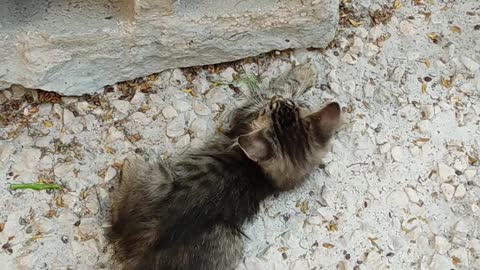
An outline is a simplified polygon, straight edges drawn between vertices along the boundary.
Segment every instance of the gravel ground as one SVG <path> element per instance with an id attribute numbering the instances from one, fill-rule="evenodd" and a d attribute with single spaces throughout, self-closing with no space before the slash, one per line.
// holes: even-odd
<path id="1" fill-rule="evenodd" d="M 156 149 L 166 158 L 202 144 L 205 139 L 222 128 L 221 119 L 225 109 L 236 102 L 242 74 L 260 75 L 262 85 L 291 66 L 311 58 L 318 70 L 318 84 L 304 97 L 308 102 L 319 106 L 334 99 L 343 105 L 344 121 L 323 168 L 319 168 L 302 188 L 265 201 L 258 219 L 246 227 L 247 243 L 244 259 L 238 270 L 283 269 L 303 270 L 312 269 L 480 269 L 480 34 L 480 2 L 473 0 L 412 0 L 388 1 L 342 1 L 341 27 L 330 47 L 324 50 L 300 50 L 274 53 L 225 65 L 169 71 L 106 88 L 103 94 L 86 97 L 61 97 L 43 92 L 15 87 L 0 94 L 0 269 L 116 269 L 110 264 L 111 249 L 104 233 L 108 225 L 110 195 L 118 181 L 119 167 L 126 156 L 148 149 Z M 65 188 L 55 191 L 10 190 L 8 184 L 38 182 L 62 184 Z"/>

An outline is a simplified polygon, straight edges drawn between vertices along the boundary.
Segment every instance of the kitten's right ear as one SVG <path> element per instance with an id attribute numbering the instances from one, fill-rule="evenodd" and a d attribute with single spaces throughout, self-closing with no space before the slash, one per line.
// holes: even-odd
<path id="1" fill-rule="evenodd" d="M 272 155 L 272 148 L 269 142 L 264 136 L 261 131 L 257 131 L 238 137 L 238 143 L 243 152 L 254 162 L 259 162 L 268 160 Z"/>
<path id="2" fill-rule="evenodd" d="M 318 139 L 322 140 L 322 141 L 330 139 L 330 138 L 334 133 L 339 124 L 341 111 L 340 105 L 336 102 L 332 102 L 319 111 L 312 114 L 308 116 L 313 126 Z"/>

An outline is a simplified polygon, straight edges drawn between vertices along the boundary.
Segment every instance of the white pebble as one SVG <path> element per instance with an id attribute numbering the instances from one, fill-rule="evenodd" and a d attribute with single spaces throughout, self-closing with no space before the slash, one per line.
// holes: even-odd
<path id="1" fill-rule="evenodd" d="M 359 38 L 358 37 L 354 37 L 354 40 L 352 45 L 349 51 L 351 54 L 355 55 L 359 55 L 363 50 L 364 45 L 363 41 Z"/>
<path id="2" fill-rule="evenodd" d="M 458 185 L 455 192 L 454 197 L 459 199 L 465 197 L 466 193 L 466 188 L 464 184 L 459 184 L 461 185 Z"/>
<path id="3" fill-rule="evenodd" d="M 436 270 L 447 270 L 454 269 L 454 267 L 452 263 L 450 258 L 446 256 L 441 255 L 436 253 L 437 254 L 434 254 L 429 265 L 429 269 Z"/>
<path id="4" fill-rule="evenodd" d="M 22 98 L 25 94 L 26 92 L 26 88 L 21 85 L 12 85 L 11 88 L 13 99 L 18 99 Z"/>
<path id="5" fill-rule="evenodd" d="M 182 149 L 186 147 L 190 144 L 190 136 L 189 134 L 185 134 L 179 138 L 175 145 L 177 148 Z"/>
<path id="6" fill-rule="evenodd" d="M 449 179 L 455 175 L 455 170 L 449 166 L 444 163 L 439 163 L 438 166 L 438 172 L 441 179 L 445 181 L 449 180 Z"/>
<path id="7" fill-rule="evenodd" d="M 181 114 L 169 123 L 167 124 L 167 128 L 166 133 L 168 137 L 177 137 L 184 134 L 185 122 L 185 118 L 183 114 Z"/>
<path id="8" fill-rule="evenodd" d="M 124 100 L 116 100 L 112 102 L 112 104 L 116 110 L 124 114 L 127 114 L 131 106 L 129 102 Z"/>
<path id="9" fill-rule="evenodd" d="M 422 113 L 425 118 L 428 119 L 432 119 L 432 118 L 434 114 L 434 106 L 432 105 L 425 105 L 422 109 Z"/>
<path id="10" fill-rule="evenodd" d="M 207 121 L 203 119 L 199 118 L 193 121 L 190 127 L 190 129 L 194 134 L 196 137 L 203 138 L 206 136 L 207 132 Z"/>
<path id="11" fill-rule="evenodd" d="M 194 89 L 195 89 L 203 94 L 209 90 L 210 88 L 210 83 L 205 79 L 200 77 L 195 79 L 194 79 L 192 83 Z"/>
<path id="12" fill-rule="evenodd" d="M 166 119 L 177 117 L 178 115 L 177 111 L 171 106 L 169 105 L 164 108 L 163 107 L 162 114 Z"/>
<path id="13" fill-rule="evenodd" d="M 443 255 L 447 253 L 450 248 L 450 244 L 446 238 L 439 236 L 435 236 L 434 241 L 434 247 L 435 249 L 438 253 Z"/>
<path id="14" fill-rule="evenodd" d="M 475 61 L 470 58 L 466 56 L 462 56 L 461 58 L 461 62 L 472 72 L 476 72 L 480 67 L 480 64 L 476 63 Z"/>
<path id="15" fill-rule="evenodd" d="M 431 125 L 430 121 L 426 120 L 422 120 L 416 124 L 419 130 L 422 134 L 430 134 L 431 126 Z"/>
<path id="16" fill-rule="evenodd" d="M 237 73 L 233 68 L 229 67 L 227 68 L 219 74 L 221 78 L 227 81 L 232 81 L 233 79 L 233 75 Z"/>
<path id="17" fill-rule="evenodd" d="M 130 102 L 132 105 L 136 105 L 140 104 L 145 101 L 146 97 L 146 96 L 143 92 L 139 91 L 137 91 L 130 101 Z"/>
<path id="18" fill-rule="evenodd" d="M 417 156 L 419 155 L 421 151 L 419 147 L 417 146 L 412 146 L 410 149 L 410 154 L 411 152 L 412 156 Z"/>
<path id="19" fill-rule="evenodd" d="M 358 62 L 356 58 L 357 57 L 355 57 L 351 54 L 350 53 L 346 53 L 342 59 L 342 61 L 348 64 L 353 65 L 357 63 Z"/>
<path id="20" fill-rule="evenodd" d="M 181 112 L 183 112 L 189 110 L 191 107 L 190 103 L 186 101 L 177 99 L 173 101 L 173 107 L 177 110 Z"/>
<path id="21" fill-rule="evenodd" d="M 117 172 L 113 167 L 109 167 L 106 172 L 104 177 L 104 181 L 107 182 L 114 178 L 117 174 Z"/>
<path id="22" fill-rule="evenodd" d="M 418 203 L 420 200 L 417 194 L 417 191 L 410 187 L 408 187 L 404 189 L 410 201 L 414 203 Z"/>
<path id="23" fill-rule="evenodd" d="M 394 146 L 391 151 L 391 154 L 394 161 L 401 162 L 403 160 L 404 156 L 404 151 L 402 147 L 398 146 Z"/>
<path id="24" fill-rule="evenodd" d="M 193 110 L 199 115 L 206 116 L 211 114 L 211 111 L 209 107 L 204 104 L 200 102 L 197 101 L 193 103 Z"/>
<path id="25" fill-rule="evenodd" d="M 106 142 L 109 143 L 111 143 L 118 140 L 123 140 L 124 138 L 124 134 L 120 131 L 119 131 L 114 127 L 113 126 L 108 129 L 108 133 L 106 138 Z"/>
<path id="26" fill-rule="evenodd" d="M 401 21 L 399 26 L 400 32 L 401 32 L 406 35 L 408 35 L 412 33 L 412 32 L 415 28 L 413 24 L 407 20 L 403 20 L 405 21 Z"/>
<path id="27" fill-rule="evenodd" d="M 447 183 L 443 183 L 442 185 L 441 183 L 441 189 L 444 195 L 446 200 L 449 201 L 453 198 L 455 191 L 455 187 L 452 185 Z"/>

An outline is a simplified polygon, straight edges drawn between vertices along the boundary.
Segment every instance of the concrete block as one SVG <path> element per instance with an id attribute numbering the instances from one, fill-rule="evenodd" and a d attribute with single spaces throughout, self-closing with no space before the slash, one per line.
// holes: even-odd
<path id="1" fill-rule="evenodd" d="M 3 0 L 0 7 L 0 87 L 4 88 L 12 84 L 21 84 L 26 87 L 54 91 L 67 95 L 77 95 L 96 92 L 104 86 L 120 81 L 127 80 L 172 68 L 219 63 L 243 58 L 274 50 L 308 47 L 324 47 L 330 42 L 335 33 L 338 20 L 338 0 L 66 0 L 59 1 L 40 0 Z"/>

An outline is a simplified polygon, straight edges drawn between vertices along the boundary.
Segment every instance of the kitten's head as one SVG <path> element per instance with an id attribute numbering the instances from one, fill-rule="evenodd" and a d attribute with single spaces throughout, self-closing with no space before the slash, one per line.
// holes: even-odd
<path id="1" fill-rule="evenodd" d="M 316 167 L 320 164 L 321 159 L 328 149 L 330 139 L 334 134 L 340 120 L 340 107 L 338 103 L 330 103 L 317 112 L 311 113 L 306 109 L 297 105 L 291 100 L 276 96 L 265 107 L 258 112 L 249 124 L 252 132 L 238 137 L 238 144 L 245 154 L 253 161 L 257 163 L 273 180 L 276 187 L 283 190 L 290 189 L 302 183 L 305 177 Z"/>

